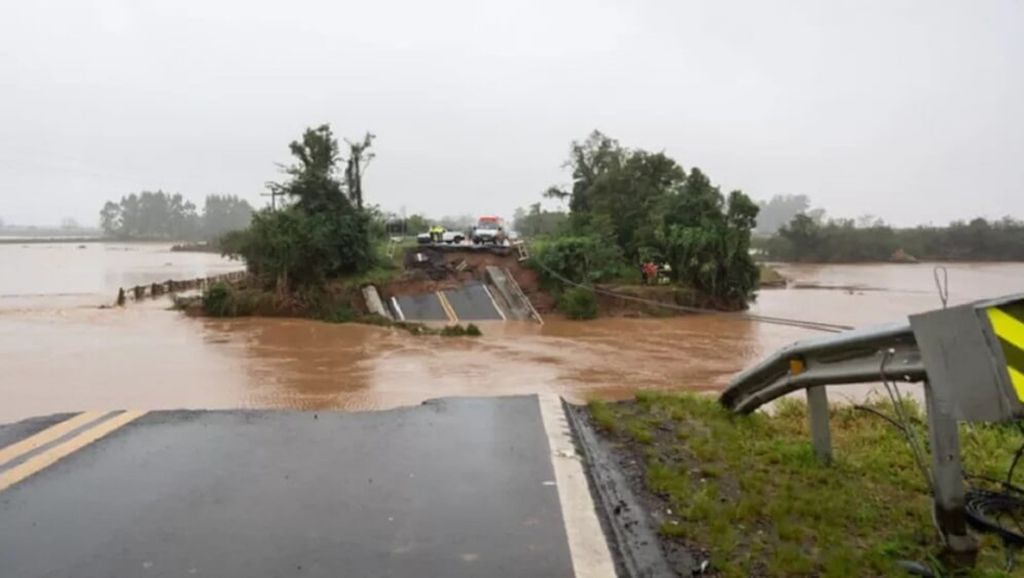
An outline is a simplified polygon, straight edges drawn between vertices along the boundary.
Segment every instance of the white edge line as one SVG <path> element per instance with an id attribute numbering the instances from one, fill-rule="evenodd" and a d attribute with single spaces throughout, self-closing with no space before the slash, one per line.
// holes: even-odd
<path id="1" fill-rule="evenodd" d="M 503 321 L 508 321 L 504 313 L 498 305 L 495 299 L 486 284 L 481 285 L 490 299 L 495 309 Z"/>
<path id="2" fill-rule="evenodd" d="M 400 321 L 406 321 L 404 314 L 397 300 L 397 298 L 393 296 L 391 300 L 397 314 L 398 314 Z"/>
<path id="3" fill-rule="evenodd" d="M 577 578 L 614 578 L 616 574 L 615 566 L 593 502 L 582 464 L 569 433 L 569 426 L 560 397 L 552 394 L 538 394 L 538 400 L 542 420 L 549 444 L 552 464 L 575 576 Z"/>

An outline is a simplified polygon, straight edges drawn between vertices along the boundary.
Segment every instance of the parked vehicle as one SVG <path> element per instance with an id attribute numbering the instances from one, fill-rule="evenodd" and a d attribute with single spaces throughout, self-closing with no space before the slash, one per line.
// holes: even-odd
<path id="1" fill-rule="evenodd" d="M 460 231 L 446 231 L 442 234 L 442 241 L 447 244 L 459 244 L 465 241 L 466 237 L 465 233 Z"/>
<path id="2" fill-rule="evenodd" d="M 495 216 L 481 216 L 473 230 L 472 237 L 473 244 L 491 244 L 502 245 L 506 243 L 507 237 L 501 219 Z"/>
<path id="3" fill-rule="evenodd" d="M 446 244 L 459 244 L 464 242 L 467 238 L 465 233 L 461 231 L 451 231 L 445 230 L 440 232 L 440 242 Z M 431 235 L 431 233 L 423 233 L 416 235 L 417 243 L 421 245 L 434 244 L 435 240 Z"/>

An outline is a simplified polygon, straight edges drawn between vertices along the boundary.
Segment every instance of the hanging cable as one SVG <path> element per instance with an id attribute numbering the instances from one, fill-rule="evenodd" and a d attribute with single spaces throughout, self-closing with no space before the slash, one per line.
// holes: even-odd
<path id="1" fill-rule="evenodd" d="M 894 349 L 886 349 L 883 354 L 879 369 L 880 377 L 889 397 L 897 417 L 888 421 L 897 423 L 899 428 L 903 433 L 911 450 L 915 463 L 921 473 L 930 491 L 934 491 L 934 483 L 930 471 L 925 462 L 923 448 L 919 441 L 906 409 L 904 398 L 896 382 L 890 381 L 885 372 L 886 365 L 895 353 Z"/>
<path id="2" fill-rule="evenodd" d="M 933 276 L 938 293 L 939 298 L 942 304 L 943 309 L 947 308 L 949 293 L 948 271 L 946 267 L 941 265 L 936 265 L 933 269 Z"/>
<path id="3" fill-rule="evenodd" d="M 739 312 L 726 312 L 703 308 L 664 303 L 648 299 L 622 294 L 577 282 L 567 278 L 557 272 L 552 270 L 539 261 L 535 260 L 538 265 L 552 277 L 568 285 L 586 290 L 597 294 L 656 307 L 694 314 L 712 314 L 733 317 L 756 322 L 796 327 L 816 331 L 837 333 L 853 329 L 852 326 L 761 315 Z"/>

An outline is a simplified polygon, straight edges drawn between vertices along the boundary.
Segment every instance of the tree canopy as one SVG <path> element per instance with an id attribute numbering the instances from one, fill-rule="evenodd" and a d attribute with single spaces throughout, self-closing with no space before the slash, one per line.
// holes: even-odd
<path id="1" fill-rule="evenodd" d="M 580 237 L 615 245 L 628 265 L 651 259 L 671 264 L 671 275 L 676 281 L 688 284 L 714 297 L 743 301 L 750 296 L 756 286 L 757 270 L 749 254 L 751 231 L 756 222 L 759 207 L 740 191 L 732 191 L 726 197 L 698 167 L 688 172 L 666 153 L 625 148 L 613 139 L 595 130 L 585 140 L 572 142 L 567 166 L 572 169 L 573 182 L 570 189 L 549 188 L 544 196 L 569 201 L 569 233 L 573 246 L 581 246 Z M 558 252 L 555 240 L 550 245 L 551 250 Z M 609 272 L 614 269 L 606 265 L 600 270 Z M 588 280 L 599 281 L 590 273 Z"/>
<path id="2" fill-rule="evenodd" d="M 291 201 L 281 210 L 265 209 L 254 216 L 252 224 L 247 230 L 229 235 L 224 242 L 224 253 L 244 257 L 250 272 L 284 293 L 294 287 L 318 285 L 332 278 L 363 271 L 375 264 L 371 245 L 371 211 L 362 206 L 361 188 L 355 204 L 345 193 L 346 186 L 338 178 L 341 159 L 337 142 L 328 124 L 305 130 L 301 139 L 290 144 L 289 149 L 296 162 L 283 170 L 290 178 L 284 182 L 267 184 L 273 193 L 282 195 Z M 369 147 L 369 137 L 364 144 Z"/>

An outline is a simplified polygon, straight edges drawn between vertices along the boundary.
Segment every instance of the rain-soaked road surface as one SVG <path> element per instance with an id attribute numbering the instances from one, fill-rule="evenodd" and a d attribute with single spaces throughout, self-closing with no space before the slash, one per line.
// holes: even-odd
<path id="1" fill-rule="evenodd" d="M 249 578 L 292 576 L 429 576 L 554 577 L 611 575 L 610 558 L 591 506 L 591 528 L 574 527 L 580 512 L 562 513 L 580 495 L 590 505 L 586 487 L 573 499 L 556 447 L 564 423 L 552 418 L 561 406 L 545 404 L 535 396 L 432 401 L 420 407 L 369 413 L 254 411 L 115 413 L 83 416 L 62 431 L 53 431 L 77 417 L 61 415 L 0 427 L 0 498 L 0 574 L 22 578 L 78 576 L 233 576 Z M 590 541 L 571 553 L 567 533 Z M 581 559 L 579 553 L 596 548 L 603 560 Z M 67 455 L 54 463 L 53 455 Z"/>

